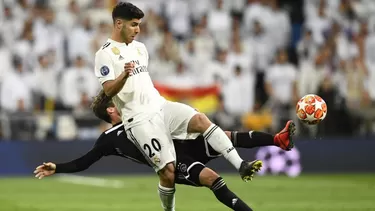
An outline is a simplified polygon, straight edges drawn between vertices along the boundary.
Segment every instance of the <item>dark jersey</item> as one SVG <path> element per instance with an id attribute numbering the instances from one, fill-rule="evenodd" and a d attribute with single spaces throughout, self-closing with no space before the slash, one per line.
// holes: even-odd
<path id="1" fill-rule="evenodd" d="M 89 167 L 104 156 L 120 156 L 142 164 L 149 165 L 144 156 L 139 150 L 126 136 L 123 124 L 117 124 L 101 134 L 90 151 L 81 157 L 77 159 L 67 163 L 56 164 L 56 173 L 70 173 L 82 171 Z M 202 166 L 211 160 L 221 155 L 213 150 L 211 146 L 206 142 L 203 136 L 199 136 L 195 139 L 189 140 L 174 140 L 176 155 L 176 183 L 193 185 L 197 185 L 196 182 L 184 181 L 186 177 L 189 177 L 189 170 L 195 165 L 202 165 Z"/>

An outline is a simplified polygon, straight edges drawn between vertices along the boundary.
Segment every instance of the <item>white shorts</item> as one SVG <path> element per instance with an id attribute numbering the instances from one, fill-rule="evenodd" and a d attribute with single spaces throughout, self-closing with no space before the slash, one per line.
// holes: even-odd
<path id="1" fill-rule="evenodd" d="M 153 116 L 151 119 L 126 130 L 127 137 L 136 145 L 139 150 L 143 155 L 150 165 L 157 172 L 165 167 L 169 163 L 175 162 L 176 158 L 174 146 L 172 139 L 165 125 L 163 116 L 161 112 Z"/>
<path id="2" fill-rule="evenodd" d="M 192 117 L 198 113 L 198 111 L 191 107 L 185 104 L 176 102 L 168 101 L 167 101 L 162 108 L 162 113 L 164 114 L 164 118 L 165 124 L 171 135 L 172 139 L 185 139 L 197 137 L 200 134 L 188 134 L 187 130 L 188 128 L 189 121 L 190 121 Z"/>
<path id="3" fill-rule="evenodd" d="M 177 161 L 172 137 L 174 139 L 185 139 L 198 136 L 200 134 L 188 134 L 187 130 L 190 119 L 198 112 L 190 106 L 176 102 L 167 101 L 159 112 L 152 116 L 150 119 L 132 127 L 127 130 L 127 136 L 138 148 L 142 152 L 146 159 L 156 172 L 162 169 L 169 163 Z"/>

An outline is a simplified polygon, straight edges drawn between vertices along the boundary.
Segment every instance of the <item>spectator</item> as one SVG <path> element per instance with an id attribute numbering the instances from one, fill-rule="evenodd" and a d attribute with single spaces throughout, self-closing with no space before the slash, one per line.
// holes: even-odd
<path id="1" fill-rule="evenodd" d="M 245 40 L 246 52 L 252 52 L 253 59 L 254 63 L 253 66 L 256 76 L 256 99 L 263 105 L 266 101 L 267 97 L 264 88 L 264 83 L 265 71 L 270 64 L 275 51 L 274 46 L 270 45 L 262 24 L 258 21 L 256 19 L 253 23 L 253 33 L 251 37 L 249 37 Z"/>
<path id="2" fill-rule="evenodd" d="M 189 32 L 191 31 L 190 16 L 191 14 L 189 10 L 190 9 L 187 1 L 183 0 L 169 0 L 165 2 L 166 10 L 166 15 L 169 21 L 169 27 L 173 35 L 179 40 L 183 40 L 189 36 Z"/>
<path id="3" fill-rule="evenodd" d="M 92 56 L 94 52 L 92 51 L 91 50 L 92 38 L 94 33 L 92 25 L 90 20 L 87 16 L 83 20 L 81 25 L 78 25 L 72 29 L 71 28 L 70 34 L 68 38 L 68 48 L 69 62 L 74 62 L 78 56 L 80 56 L 86 61 L 90 64 L 93 65 L 93 60 Z M 103 42 L 99 45 L 102 45 L 106 42 Z M 102 25 L 101 27 L 106 27 Z"/>
<path id="4" fill-rule="evenodd" d="M 241 66 L 236 66 L 233 70 L 234 74 L 229 76 L 227 81 L 222 88 L 223 96 L 225 101 L 223 102 L 227 112 L 232 115 L 240 117 L 242 115 L 246 113 L 251 113 L 253 110 L 255 98 L 255 80 L 254 75 L 247 72 L 243 70 Z"/>
<path id="5" fill-rule="evenodd" d="M 203 16 L 200 23 L 194 26 L 193 33 L 193 39 L 196 51 L 197 57 L 201 58 L 203 60 L 208 61 L 213 59 L 214 58 L 215 48 L 215 44 L 213 36 L 210 34 L 207 28 L 205 23 L 206 21 L 206 16 Z"/>
<path id="6" fill-rule="evenodd" d="M 57 26 L 58 24 L 59 28 L 61 28 L 65 36 L 68 36 L 73 28 L 78 24 L 78 21 L 79 15 L 81 11 L 79 6 L 76 0 L 70 0 L 66 8 L 59 10 L 58 11 L 56 19 Z"/>
<path id="7" fill-rule="evenodd" d="M 240 37 L 234 37 L 233 39 L 231 48 L 228 54 L 228 59 L 227 57 L 229 69 L 231 70 L 235 69 L 236 66 L 240 66 L 241 70 L 242 71 L 248 74 L 250 73 L 253 74 L 253 70 L 252 68 L 253 64 L 252 55 L 244 51 L 244 47 L 242 46 L 241 39 Z"/>
<path id="8" fill-rule="evenodd" d="M 233 130 L 235 131 L 240 129 L 241 127 L 241 121 L 239 117 L 237 116 L 232 115 L 229 113 L 227 111 L 225 107 L 224 102 L 225 100 L 223 96 L 218 96 L 218 107 L 216 111 L 216 112 L 211 115 L 212 120 L 219 126 L 225 130 Z"/>
<path id="9" fill-rule="evenodd" d="M 12 59 L 12 55 L 10 50 L 5 46 L 3 38 L 0 35 L 0 63 L 2 64 L 2 68 L 0 70 L 0 85 L 2 81 L 3 82 L 5 77 L 9 74 L 9 72 L 13 71 Z"/>
<path id="10" fill-rule="evenodd" d="M 159 82 L 163 82 L 164 78 L 166 75 L 170 75 L 175 68 L 175 64 L 166 52 L 165 48 L 161 47 L 160 47 L 157 52 L 158 54 L 155 56 L 150 58 L 150 60 L 149 71 L 151 75 L 153 80 Z"/>
<path id="11" fill-rule="evenodd" d="M 269 1 L 270 11 L 270 16 L 273 18 L 270 18 L 268 25 L 269 30 L 270 38 L 273 43 L 273 44 L 277 49 L 282 48 L 286 48 L 290 40 L 291 26 L 288 14 L 283 10 L 281 9 L 279 4 L 279 0 L 271 0 Z"/>
<path id="12" fill-rule="evenodd" d="M 276 63 L 268 69 L 265 78 L 265 83 L 266 91 L 269 97 L 274 109 L 273 114 L 274 124 L 274 129 L 278 129 L 286 122 L 291 118 L 291 110 L 295 104 L 298 100 L 298 95 L 296 83 L 297 81 L 297 70 L 293 65 L 288 62 L 288 55 L 286 50 L 282 49 L 277 52 L 276 57 Z"/>
<path id="13" fill-rule="evenodd" d="M 36 94 L 36 98 L 37 104 L 39 109 L 45 110 L 54 109 L 55 105 L 58 100 L 58 72 L 52 67 L 49 59 L 47 53 L 45 53 L 38 56 L 38 65 L 34 68 L 33 73 L 34 77 L 33 82 L 33 89 Z"/>
<path id="14" fill-rule="evenodd" d="M 94 97 L 99 90 L 99 85 L 95 77 L 92 73 L 91 69 L 86 63 L 83 57 L 77 56 L 74 61 L 74 65 L 62 73 L 62 79 L 60 89 L 61 99 L 65 107 L 69 108 L 74 110 L 82 108 L 85 110 L 89 109 L 89 104 L 92 97 Z M 74 81 L 76 83 L 71 83 Z"/>
<path id="15" fill-rule="evenodd" d="M 230 15 L 230 12 L 223 7 L 223 0 L 215 0 L 215 9 L 211 9 L 208 13 L 207 17 L 207 21 L 208 25 L 207 26 L 209 30 L 214 37 L 216 41 L 220 48 L 228 48 L 229 46 L 230 31 L 231 27 L 232 19 Z"/>
<path id="16" fill-rule="evenodd" d="M 15 56 L 13 59 L 13 70 L 9 72 L 4 78 L 4 80 L 1 86 L 1 107 L 7 112 L 15 113 L 16 112 L 21 112 L 32 111 L 33 107 L 32 98 L 32 91 L 29 85 L 29 75 L 24 71 L 24 67 L 21 59 Z"/>

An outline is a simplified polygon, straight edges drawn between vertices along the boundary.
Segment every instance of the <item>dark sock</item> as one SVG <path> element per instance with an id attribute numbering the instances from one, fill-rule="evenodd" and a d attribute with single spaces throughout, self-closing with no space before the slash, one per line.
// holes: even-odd
<path id="1" fill-rule="evenodd" d="M 260 132 L 256 131 L 244 132 L 240 132 L 232 131 L 231 134 L 231 139 L 235 147 L 247 148 L 251 148 L 263 146 L 274 146 L 274 136 L 268 133 Z"/>
<path id="2" fill-rule="evenodd" d="M 252 211 L 252 209 L 247 205 L 238 197 L 232 192 L 229 190 L 224 181 L 221 177 L 218 177 L 213 183 L 211 189 L 219 201 L 224 204 L 228 207 L 236 211 Z"/>

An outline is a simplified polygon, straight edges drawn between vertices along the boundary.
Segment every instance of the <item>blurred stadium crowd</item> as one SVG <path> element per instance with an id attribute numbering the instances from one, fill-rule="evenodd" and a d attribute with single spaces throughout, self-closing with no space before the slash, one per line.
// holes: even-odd
<path id="1" fill-rule="evenodd" d="M 136 38 L 147 46 L 150 56 L 149 71 L 155 83 L 173 89 L 194 90 L 201 87 L 218 86 L 219 90 L 215 97 L 215 108 L 207 112 L 216 123 L 227 129 L 238 129 L 277 130 L 286 119 L 295 118 L 295 104 L 303 94 L 316 93 L 328 103 L 328 116 L 319 126 L 318 130 L 301 127 L 302 135 L 313 135 L 317 132 L 323 136 L 374 135 L 375 102 L 375 1 L 369 0 L 138 0 L 131 0 L 134 4 L 143 9 L 146 15 L 141 26 L 141 34 Z M 96 138 L 105 125 L 95 118 L 89 108 L 91 100 L 100 88 L 93 70 L 94 54 L 110 35 L 112 26 L 111 9 L 117 0 L 2 0 L 0 4 L 0 60 L 2 66 L 0 72 L 1 137 L 9 139 L 57 139 L 64 140 Z M 189 103 L 191 99 L 180 95 L 177 100 Z"/>

